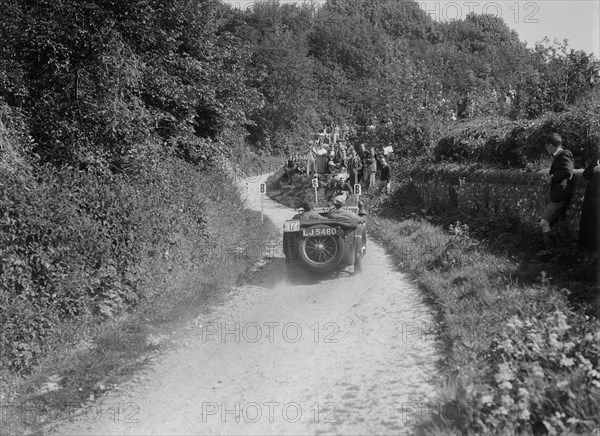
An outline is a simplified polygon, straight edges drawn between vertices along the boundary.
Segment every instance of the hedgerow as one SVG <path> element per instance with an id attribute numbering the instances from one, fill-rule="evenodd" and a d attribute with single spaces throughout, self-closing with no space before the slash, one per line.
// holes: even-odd
<path id="1" fill-rule="evenodd" d="M 174 158 L 166 158 L 154 172 L 143 172 L 134 177 L 98 171 L 81 171 L 71 168 L 56 169 L 48 166 L 34 169 L 35 177 L 22 178 L 8 172 L 0 172 L 0 362 L 13 371 L 30 371 L 63 321 L 77 319 L 108 319 L 154 299 L 164 299 L 157 281 L 164 280 L 169 271 L 203 271 L 197 282 L 214 283 L 232 279 L 226 273 L 216 279 L 211 272 L 215 265 L 210 258 L 219 257 L 219 263 L 230 263 L 230 272 L 233 278 L 244 270 L 246 264 L 260 256 L 259 252 L 245 252 L 244 257 L 234 258 L 223 247 L 234 249 L 249 245 L 244 232 L 254 229 L 254 239 L 264 234 L 258 221 L 249 221 L 236 188 L 229 176 L 217 170 L 201 171 Z M 160 271 L 152 271 L 158 262 L 161 266 Z M 178 295 L 172 295 L 173 305 L 178 299 Z"/>
<path id="2" fill-rule="evenodd" d="M 481 163 L 493 166 L 532 169 L 536 169 L 540 161 L 546 157 L 543 145 L 546 137 L 554 131 L 562 136 L 564 147 L 573 152 L 577 167 L 584 167 L 586 148 L 600 137 L 600 104 L 592 102 L 583 103 L 559 114 L 552 113 L 534 121 L 526 120 L 511 121 L 507 119 L 489 118 L 475 120 L 467 122 L 457 122 L 450 132 L 440 138 L 433 150 L 433 157 L 438 161 L 445 161 L 467 163 Z"/>

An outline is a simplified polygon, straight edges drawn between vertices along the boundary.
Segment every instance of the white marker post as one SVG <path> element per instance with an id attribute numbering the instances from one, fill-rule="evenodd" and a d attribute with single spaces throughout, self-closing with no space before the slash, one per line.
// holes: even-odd
<path id="1" fill-rule="evenodd" d="M 318 176 L 315 176 L 312 180 L 312 185 L 314 189 L 315 197 L 315 206 L 319 205 L 318 204 L 318 194 L 317 189 L 318 191 Z"/>
<path id="2" fill-rule="evenodd" d="M 357 206 L 360 200 L 361 192 L 361 185 L 359 184 L 355 184 L 354 187 L 354 193 L 356 196 L 356 198 Z"/>
<path id="3" fill-rule="evenodd" d="M 266 185 L 265 183 L 261 183 L 260 185 L 260 189 L 261 209 L 261 223 L 264 219 L 264 213 L 263 200 L 264 196 L 266 193 Z"/>

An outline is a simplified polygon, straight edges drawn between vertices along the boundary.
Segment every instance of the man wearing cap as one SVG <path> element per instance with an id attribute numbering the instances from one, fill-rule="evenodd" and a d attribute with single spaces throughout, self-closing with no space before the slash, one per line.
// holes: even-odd
<path id="1" fill-rule="evenodd" d="M 343 209 L 345 202 L 345 198 L 342 196 L 335 197 L 333 202 L 334 208 L 328 213 L 327 217 L 334 220 L 339 221 L 348 227 L 356 228 L 359 222 L 359 218 L 356 214 L 351 211 Z"/>
<path id="2" fill-rule="evenodd" d="M 312 219 L 323 219 L 324 217 L 322 216 L 317 212 L 313 210 L 314 208 L 312 203 L 308 201 L 302 204 L 302 209 L 303 207 L 304 212 L 298 214 L 293 217 L 293 219 L 299 219 L 303 220 Z"/>

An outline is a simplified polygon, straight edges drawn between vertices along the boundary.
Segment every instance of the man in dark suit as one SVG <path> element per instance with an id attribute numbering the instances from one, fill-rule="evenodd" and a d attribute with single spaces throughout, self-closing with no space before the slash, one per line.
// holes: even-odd
<path id="1" fill-rule="evenodd" d="M 560 219 L 564 217 L 567 209 L 570 203 L 573 190 L 573 182 L 574 162 L 572 153 L 568 150 L 562 149 L 562 139 L 559 134 L 555 133 L 549 135 L 545 143 L 546 150 L 553 158 L 548 178 L 549 186 L 545 199 L 545 206 L 540 223 L 540 225 L 546 248 L 549 249 L 556 248 L 557 225 Z"/>
<path id="2" fill-rule="evenodd" d="M 345 198 L 342 196 L 338 196 L 333 199 L 334 209 L 330 210 L 327 216 L 328 218 L 336 220 L 343 223 L 348 227 L 352 228 L 356 228 L 361 220 L 358 215 L 349 210 L 342 209 L 345 204 Z"/>
<path id="3" fill-rule="evenodd" d="M 391 169 L 390 165 L 386 162 L 385 156 L 382 156 L 378 159 L 381 165 L 380 180 L 380 184 L 379 193 L 389 194 L 391 190 Z"/>

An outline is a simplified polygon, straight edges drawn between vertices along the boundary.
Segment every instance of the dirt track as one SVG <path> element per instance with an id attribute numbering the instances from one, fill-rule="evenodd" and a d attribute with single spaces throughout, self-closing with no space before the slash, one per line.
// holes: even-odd
<path id="1" fill-rule="evenodd" d="M 439 356 L 433 336 L 425 334 L 433 325 L 432 313 L 406 276 L 396 271 L 382 247 L 370 240 L 361 275 L 353 275 L 350 268 L 338 277 L 302 278 L 286 284 L 283 256 L 278 242 L 272 246 L 270 258 L 255 272 L 247 284 L 236 289 L 231 299 L 208 315 L 199 318 L 175 338 L 175 345 L 134 381 L 106 394 L 83 414 L 51 431 L 62 434 L 403 434 L 431 409 L 423 403 L 433 398 L 432 380 L 436 374 L 435 363 Z M 265 198 L 265 214 L 279 227 L 293 214 L 291 210 Z M 258 185 L 265 178 L 249 182 L 247 200 L 251 208 L 260 209 Z"/>

